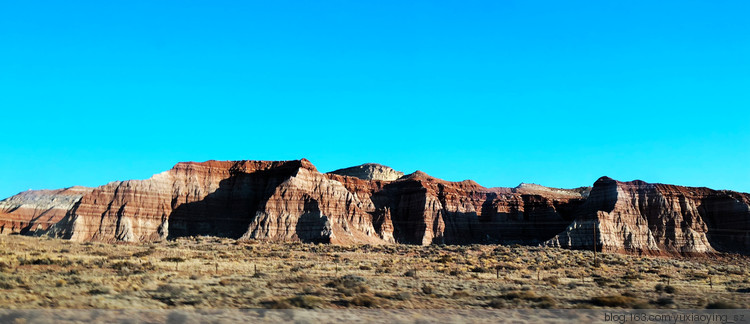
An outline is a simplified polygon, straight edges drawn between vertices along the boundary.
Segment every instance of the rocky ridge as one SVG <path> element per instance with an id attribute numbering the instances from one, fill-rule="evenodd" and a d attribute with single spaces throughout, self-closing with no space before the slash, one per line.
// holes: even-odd
<path id="1" fill-rule="evenodd" d="M 545 245 L 588 250 L 594 246 L 605 251 L 645 254 L 698 254 L 722 251 L 749 253 L 750 246 L 750 195 L 736 192 L 647 183 L 640 181 L 620 182 L 603 176 L 591 187 L 560 189 L 531 184 L 522 184 L 514 188 L 486 188 L 470 180 L 451 182 L 435 178 L 419 171 L 407 175 L 381 165 L 371 164 L 321 174 L 307 159 L 291 161 L 216 161 L 179 163 L 170 170 L 146 179 L 113 182 L 96 188 L 77 187 L 59 190 L 27 191 L 0 202 L 0 232 L 55 236 L 80 241 L 123 242 L 149 242 L 184 236 L 209 235 L 248 240 L 320 242 L 339 244 L 463 244 L 486 243 Z"/>
<path id="2" fill-rule="evenodd" d="M 366 163 L 361 165 L 337 170 L 329 172 L 329 174 L 334 174 L 354 177 L 365 180 L 372 180 L 391 181 L 396 180 L 405 175 L 403 172 L 397 171 L 387 166 L 374 163 Z"/>
<path id="3" fill-rule="evenodd" d="M 750 250 L 750 194 L 662 184 L 653 184 L 640 181 L 622 182 L 603 176 L 596 181 L 586 202 L 576 211 L 574 220 L 566 229 L 543 244 L 567 248 L 591 248 L 595 243 L 599 250 L 643 254 L 680 254 L 687 255 L 718 252 L 737 252 L 747 254 Z"/>
<path id="4" fill-rule="evenodd" d="M 55 190 L 29 190 L 0 201 L 0 234 L 7 234 L 16 233 L 25 234 L 31 232 L 42 232 L 61 221 L 82 197 L 93 190 L 93 188 L 76 186 L 68 188 Z"/>

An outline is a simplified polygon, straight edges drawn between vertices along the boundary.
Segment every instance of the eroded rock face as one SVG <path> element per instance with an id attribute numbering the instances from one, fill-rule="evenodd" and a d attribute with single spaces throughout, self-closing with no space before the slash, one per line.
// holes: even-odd
<path id="1" fill-rule="evenodd" d="M 336 170 L 328 173 L 332 174 L 355 177 L 360 179 L 369 180 L 373 180 L 392 181 L 404 176 L 404 172 L 397 171 L 387 166 L 374 163 L 367 163 L 362 165 Z"/>
<path id="2" fill-rule="evenodd" d="M 124 241 L 131 242 L 160 240 L 170 237 L 193 235 L 212 235 L 238 238 L 245 233 L 255 212 L 268 198 L 274 188 L 297 172 L 303 163 L 310 163 L 304 161 L 210 161 L 203 163 L 180 163 L 167 172 L 158 174 L 149 179 L 114 182 L 98 188 L 82 198 L 80 204 L 73 212 L 74 221 L 71 239 L 81 241 Z"/>
<path id="3" fill-rule="evenodd" d="M 378 236 L 373 227 L 371 215 L 366 212 L 373 209 L 372 203 L 364 193 L 362 199 L 354 192 L 349 191 L 341 182 L 333 180 L 317 171 L 308 161 L 304 160 L 297 172 L 276 187 L 254 216 L 243 238 L 280 241 L 328 242 L 341 244 L 354 243 L 385 243 Z"/>
<path id="4" fill-rule="evenodd" d="M 0 234 L 51 235 L 80 241 L 145 242 L 184 236 L 209 235 L 249 240 L 323 242 L 338 244 L 387 244 L 391 243 L 426 244 L 520 243 L 586 249 L 596 245 L 599 250 L 647 254 L 690 254 L 723 251 L 750 253 L 750 195 L 736 192 L 646 183 L 641 181 L 621 182 L 605 177 L 598 180 L 592 188 L 560 189 L 525 183 L 515 188 L 485 188 L 472 181 L 450 182 L 435 178 L 419 171 L 405 176 L 377 178 L 372 172 L 362 177 L 331 173 L 321 174 L 308 160 L 292 161 L 218 161 L 177 163 L 172 169 L 145 180 L 114 182 L 95 188 L 76 187 L 60 190 L 28 191 L 0 202 Z"/>
<path id="5" fill-rule="evenodd" d="M 642 254 L 687 254 L 708 253 L 718 251 L 729 251 L 747 253 L 750 249 L 750 195 L 728 191 L 718 191 L 705 188 L 685 187 L 661 184 L 652 184 L 641 181 L 621 182 L 603 176 L 595 183 L 587 200 L 576 213 L 575 221 L 564 231 L 545 243 L 546 245 L 570 248 L 592 248 L 594 244 L 605 251 L 637 253 Z"/>
<path id="6" fill-rule="evenodd" d="M 20 233 L 22 234 L 47 231 L 52 226 L 62 220 L 81 198 L 81 197 L 94 189 L 79 186 L 69 188 L 56 190 L 29 190 L 0 201 L 0 234 Z"/>
<path id="7" fill-rule="evenodd" d="M 308 160 L 294 161 L 210 161 L 203 163 L 180 163 L 171 169 L 147 179 L 116 182 L 85 191 L 54 220 L 45 233 L 79 241 L 130 242 L 153 241 L 182 236 L 209 235 L 246 239 L 277 241 L 327 242 L 337 244 L 366 243 L 372 244 L 403 243 L 411 244 L 504 242 L 535 243 L 548 239 L 565 227 L 570 221 L 569 211 L 583 201 L 583 196 L 574 192 L 560 192 L 539 186 L 532 189 L 485 188 L 472 181 L 448 182 L 417 172 L 405 177 L 400 173 L 379 165 L 369 164 L 357 169 L 366 173 L 351 176 L 333 173 L 321 174 Z M 11 230 L 17 232 L 24 225 L 20 223 Z"/>
<path id="8" fill-rule="evenodd" d="M 574 198 L 578 198 L 582 197 L 587 198 L 592 188 L 593 187 L 581 187 L 573 189 L 568 189 L 552 188 L 543 186 L 536 184 L 526 183 L 522 183 L 514 189 L 527 193 L 536 193 L 542 195 L 547 195 L 564 197 L 567 196 Z"/>
<path id="9" fill-rule="evenodd" d="M 395 242 L 412 244 L 422 244 L 517 243 L 532 244 L 542 242 L 566 227 L 572 218 L 571 210 L 584 201 L 581 195 L 566 195 L 561 197 L 549 192 L 541 193 L 529 193 L 522 189 L 500 188 L 487 189 L 473 181 L 449 182 L 432 177 L 422 172 L 418 171 L 387 184 L 383 189 L 374 193 L 372 199 L 376 207 L 374 219 L 384 221 L 375 223 L 375 227 L 393 228 L 393 237 Z"/>

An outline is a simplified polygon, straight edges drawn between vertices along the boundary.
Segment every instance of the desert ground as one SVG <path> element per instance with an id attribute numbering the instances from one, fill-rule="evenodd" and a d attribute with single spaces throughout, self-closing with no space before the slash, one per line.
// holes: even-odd
<path id="1" fill-rule="evenodd" d="M 737 255 L 722 255 L 700 258 L 645 257 L 598 252 L 596 263 L 592 252 L 522 246 L 480 245 L 458 246 L 359 245 L 355 246 L 291 243 L 267 243 L 211 237 L 194 237 L 148 244 L 120 244 L 82 243 L 56 239 L 12 235 L 0 237 L 0 308 L 11 309 L 214 309 L 241 308 L 318 308 L 331 309 L 354 308 L 439 309 L 574 308 L 750 308 L 749 258 Z"/>

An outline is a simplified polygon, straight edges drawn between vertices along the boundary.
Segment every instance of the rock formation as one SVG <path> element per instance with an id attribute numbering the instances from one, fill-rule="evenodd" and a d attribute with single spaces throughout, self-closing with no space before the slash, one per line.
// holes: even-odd
<path id="1" fill-rule="evenodd" d="M 23 234 L 39 231 L 45 231 L 55 224 L 61 221 L 81 198 L 84 195 L 92 191 L 92 188 L 81 187 L 78 186 L 69 188 L 56 190 L 29 190 L 18 194 L 4 200 L 0 201 L 0 234 L 18 233 Z"/>
<path id="2" fill-rule="evenodd" d="M 750 195 L 728 191 L 718 191 L 705 188 L 685 187 L 661 184 L 652 184 L 641 181 L 620 182 L 607 177 L 603 177 L 596 181 L 587 200 L 576 212 L 575 220 L 564 231 L 545 243 L 545 245 L 569 248 L 592 248 L 595 243 L 600 250 L 606 251 L 645 254 L 695 254 L 721 251 L 750 253 Z"/>
<path id="3" fill-rule="evenodd" d="M 387 166 L 374 163 L 367 163 L 362 165 L 336 170 L 328 173 L 330 174 L 334 174 L 354 177 L 366 180 L 374 180 L 391 181 L 396 180 L 404 175 L 404 173 L 393 169 Z"/>
<path id="4" fill-rule="evenodd" d="M 422 172 L 418 171 L 385 185 L 383 189 L 374 193 L 372 199 L 376 206 L 373 219 L 377 229 L 383 224 L 387 227 L 393 227 L 394 241 L 399 243 L 420 244 L 442 243 L 449 244 L 488 243 L 518 243 L 531 244 L 543 241 L 565 228 L 572 218 L 570 211 L 583 202 L 583 198 L 580 194 L 559 196 L 546 192 L 541 194 L 528 192 L 523 189 L 499 188 L 486 189 L 473 181 L 449 182 L 432 177 Z"/>
<path id="5" fill-rule="evenodd" d="M 95 188 L 76 187 L 60 190 L 27 191 L 0 202 L 0 232 L 55 236 L 81 241 L 124 242 L 149 242 L 184 236 L 209 235 L 248 240 L 322 242 L 337 244 L 428 244 L 519 243 L 585 249 L 595 246 L 605 251 L 650 254 L 689 254 L 722 251 L 750 253 L 750 195 L 736 192 L 645 183 L 641 181 L 619 182 L 603 176 L 592 188 L 560 189 L 531 184 L 522 184 L 514 188 L 486 188 L 470 180 L 451 182 L 435 178 L 419 171 L 407 175 L 381 165 L 367 164 L 322 174 L 308 160 L 292 161 L 219 161 L 177 163 L 171 170 L 155 175 L 149 179 L 114 182 Z"/>
<path id="6" fill-rule="evenodd" d="M 557 198 L 552 192 L 526 194 L 523 189 L 516 190 L 486 189 L 472 181 L 448 182 L 418 172 L 394 181 L 369 180 L 333 173 L 321 175 L 308 160 L 297 161 L 271 162 L 258 161 L 187 163 L 180 163 L 171 170 L 146 180 L 115 182 L 95 189 L 83 198 L 73 212 L 70 239 L 82 241 L 151 241 L 190 235 L 211 235 L 256 240 L 349 243 L 408 243 L 412 244 L 498 242 L 537 243 L 549 238 L 569 224 L 571 216 L 563 216 L 555 210 L 561 206 L 569 215 L 572 208 L 565 208 L 567 204 L 581 204 L 583 196 L 567 193 Z"/>

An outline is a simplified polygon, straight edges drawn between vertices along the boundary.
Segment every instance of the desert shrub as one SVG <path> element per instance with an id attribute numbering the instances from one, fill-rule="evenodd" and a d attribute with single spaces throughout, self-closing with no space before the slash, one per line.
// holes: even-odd
<path id="1" fill-rule="evenodd" d="M 433 262 L 445 264 L 454 262 L 454 259 L 449 255 L 441 255 L 440 257 L 434 260 L 433 261 Z"/>
<path id="2" fill-rule="evenodd" d="M 643 277 L 640 273 L 634 272 L 627 272 L 622 278 L 623 280 L 632 281 L 639 280 L 643 279 Z"/>
<path id="3" fill-rule="evenodd" d="M 559 279 L 557 276 L 551 276 L 543 279 L 543 280 L 551 285 L 553 285 L 555 286 L 560 284 L 560 280 Z"/>
<path id="4" fill-rule="evenodd" d="M 302 308 L 310 309 L 315 308 L 319 308 L 323 301 L 319 297 L 308 295 L 303 295 L 301 296 L 297 296 L 289 298 L 285 301 L 289 304 L 295 307 Z"/>
<path id="5" fill-rule="evenodd" d="M 626 261 L 623 259 L 612 257 L 607 257 L 605 261 L 604 259 L 605 264 L 618 266 L 619 265 L 627 265 L 627 261 Z"/>
<path id="6" fill-rule="evenodd" d="M 187 287 L 173 284 L 164 284 L 159 286 L 156 290 L 151 293 L 151 297 L 164 303 L 171 306 L 182 305 L 193 305 L 201 303 L 202 299 L 197 295 L 190 294 Z"/>
<path id="7" fill-rule="evenodd" d="M 471 267 L 470 271 L 476 273 L 488 273 L 493 271 L 490 269 L 478 266 L 476 266 L 472 268 Z"/>
<path id="8" fill-rule="evenodd" d="M 500 269 L 509 270 L 514 271 L 512 270 L 517 270 L 521 269 L 521 266 L 518 265 L 513 263 L 507 262 L 502 262 L 495 266 L 496 270 L 499 266 Z"/>
<path id="9" fill-rule="evenodd" d="M 565 276 L 568 278 L 575 279 L 579 279 L 581 276 L 581 272 L 573 271 L 569 270 L 565 270 Z"/>
<path id="10" fill-rule="evenodd" d="M 346 275 L 335 279 L 327 285 L 331 286 L 329 287 L 342 286 L 348 288 L 352 288 L 366 284 L 366 279 L 360 276 L 352 275 Z"/>
<path id="11" fill-rule="evenodd" d="M 104 294 L 108 294 L 112 293 L 112 288 L 111 288 L 107 286 L 96 286 L 89 290 L 89 294 L 94 295 Z"/>
<path id="12" fill-rule="evenodd" d="M 364 294 L 356 296 L 349 300 L 348 303 L 350 305 L 364 307 L 377 307 L 382 305 L 382 300 L 370 295 Z"/>
<path id="13" fill-rule="evenodd" d="M 467 292 L 462 290 L 457 290 L 459 291 L 454 291 L 452 295 L 453 298 L 465 298 L 470 296 L 471 295 Z"/>
<path id="14" fill-rule="evenodd" d="M 607 286 L 615 281 L 611 279 L 604 277 L 596 277 L 598 278 L 594 278 L 594 281 L 598 286 L 603 287 Z"/>
<path id="15" fill-rule="evenodd" d="M 11 272 L 12 270 L 12 266 L 11 262 L 7 261 L 0 261 L 0 272 Z"/>
<path id="16" fill-rule="evenodd" d="M 407 292 L 398 292 L 394 294 L 391 294 L 389 299 L 397 300 L 402 301 L 410 300 L 412 296 L 411 293 Z"/>
<path id="17" fill-rule="evenodd" d="M 537 307 L 547 309 L 555 307 L 557 303 L 555 299 L 551 297 L 547 296 L 542 296 L 536 301 L 539 302 L 536 306 Z"/>
<path id="18" fill-rule="evenodd" d="M 454 270 L 450 270 L 449 275 L 454 276 L 459 276 L 463 274 L 463 271 L 462 271 L 458 269 L 452 269 Z"/>
<path id="19" fill-rule="evenodd" d="M 261 302 L 261 306 L 262 304 L 265 308 L 272 309 L 289 309 L 294 307 L 286 300 L 271 300 L 269 301 L 265 301 Z"/>
<path id="20" fill-rule="evenodd" d="M 718 302 L 713 302 L 708 304 L 705 309 L 737 309 L 741 308 L 739 306 L 729 302 L 721 301 L 716 301 Z"/>
<path id="21" fill-rule="evenodd" d="M 93 250 L 95 251 L 90 251 L 88 254 L 96 256 L 109 256 L 109 253 L 105 251 Z"/>
<path id="22" fill-rule="evenodd" d="M 496 298 L 490 301 L 487 306 L 491 307 L 492 308 L 505 308 L 507 307 L 507 303 L 504 299 Z"/>
<path id="23" fill-rule="evenodd" d="M 0 279 L 0 289 L 12 289 L 16 288 L 16 284 L 9 280 L 6 280 L 6 278 L 2 278 L 4 279 Z"/>
<path id="24" fill-rule="evenodd" d="M 87 281 L 77 275 L 71 275 L 67 277 L 67 282 L 71 284 L 78 285 L 87 283 Z"/>
<path id="25" fill-rule="evenodd" d="M 136 252 L 132 254 L 132 257 L 137 258 L 139 258 L 151 255 L 156 252 L 156 251 L 155 247 L 151 246 L 149 249 L 142 251 Z"/>
<path id="26" fill-rule="evenodd" d="M 636 303 L 635 298 L 626 296 L 618 295 L 620 296 L 604 296 L 594 297 L 590 299 L 591 303 L 598 306 L 609 307 L 628 307 Z"/>
<path id="27" fill-rule="evenodd" d="M 415 269 L 411 269 L 404 273 L 404 276 L 409 277 L 417 277 L 417 270 Z"/>
<path id="28" fill-rule="evenodd" d="M 149 270 L 155 269 L 155 266 L 149 262 L 141 264 L 128 261 L 120 261 L 109 264 L 109 267 L 115 270 L 119 275 L 124 276 L 135 274 L 139 274 L 147 272 Z"/>
<path id="29" fill-rule="evenodd" d="M 371 270 L 372 268 L 371 266 L 367 265 L 360 265 L 359 268 L 361 270 Z"/>
<path id="30" fill-rule="evenodd" d="M 428 295 L 433 293 L 434 291 L 434 287 L 426 284 L 422 286 L 421 289 L 424 294 L 428 294 Z"/>
<path id="31" fill-rule="evenodd" d="M 501 296 L 505 299 L 512 300 L 516 299 L 531 300 L 536 300 L 538 297 L 534 292 L 530 291 L 511 291 Z"/>
<path id="32" fill-rule="evenodd" d="M 376 269 L 375 273 L 379 274 L 380 273 L 391 273 L 392 271 L 393 270 L 389 267 L 380 267 Z"/>
<path id="33" fill-rule="evenodd" d="M 379 292 L 381 293 L 376 293 L 375 296 L 382 298 L 401 301 L 410 300 L 412 296 L 411 295 L 410 293 L 406 292 L 399 292 L 391 293 Z"/>
<path id="34" fill-rule="evenodd" d="M 673 298 L 669 297 L 661 297 L 654 301 L 653 303 L 660 306 L 666 306 L 674 304 L 674 302 Z"/>
<path id="35" fill-rule="evenodd" d="M 279 282 L 284 283 L 290 284 L 291 283 L 302 283 L 311 281 L 311 278 L 303 274 L 300 275 L 292 277 L 287 277 L 280 280 Z"/>
<path id="36" fill-rule="evenodd" d="M 73 262 L 67 259 L 57 259 L 57 260 L 44 256 L 42 257 L 19 257 L 18 260 L 20 265 L 52 265 L 69 266 L 73 264 Z"/>
<path id="37" fill-rule="evenodd" d="M 692 272 L 689 276 L 697 280 L 708 279 L 709 277 L 710 276 L 706 273 L 698 272 Z"/>
<path id="38" fill-rule="evenodd" d="M 291 254 L 286 252 L 271 252 L 270 254 L 269 252 L 269 257 L 274 258 L 286 259 L 291 258 Z M 250 250 L 252 250 L 252 248 L 250 245 Z"/>
<path id="39" fill-rule="evenodd" d="M 174 262 L 177 269 L 178 264 L 187 260 L 181 257 L 164 257 L 166 258 L 162 258 L 161 261 L 166 262 Z"/>
<path id="40" fill-rule="evenodd" d="M 628 282 L 617 282 L 609 285 L 610 289 L 611 288 L 619 289 L 627 287 L 633 287 L 631 286 L 633 285 Z"/>
<path id="41" fill-rule="evenodd" d="M 166 293 L 175 296 L 182 295 L 186 293 L 187 291 L 187 287 L 178 285 L 168 284 L 164 284 L 157 287 L 156 292 L 162 293 Z"/>
<path id="42" fill-rule="evenodd" d="M 638 296 L 632 291 L 627 291 L 620 294 L 623 296 L 630 297 L 634 297 L 634 298 Z"/>
<path id="43" fill-rule="evenodd" d="M 369 289 L 366 284 L 366 280 L 362 277 L 354 275 L 345 275 L 345 276 L 337 278 L 325 285 L 336 289 L 341 293 L 347 296 L 352 296 L 356 293 L 366 293 Z"/>
<path id="44" fill-rule="evenodd" d="M 319 288 L 315 288 L 310 286 L 305 286 L 303 289 L 304 294 L 307 295 L 311 295 L 320 296 L 325 294 L 325 291 Z"/>
<path id="45" fill-rule="evenodd" d="M 673 294 L 677 292 L 677 288 L 673 286 L 670 285 L 664 286 L 663 291 L 669 294 Z"/>

